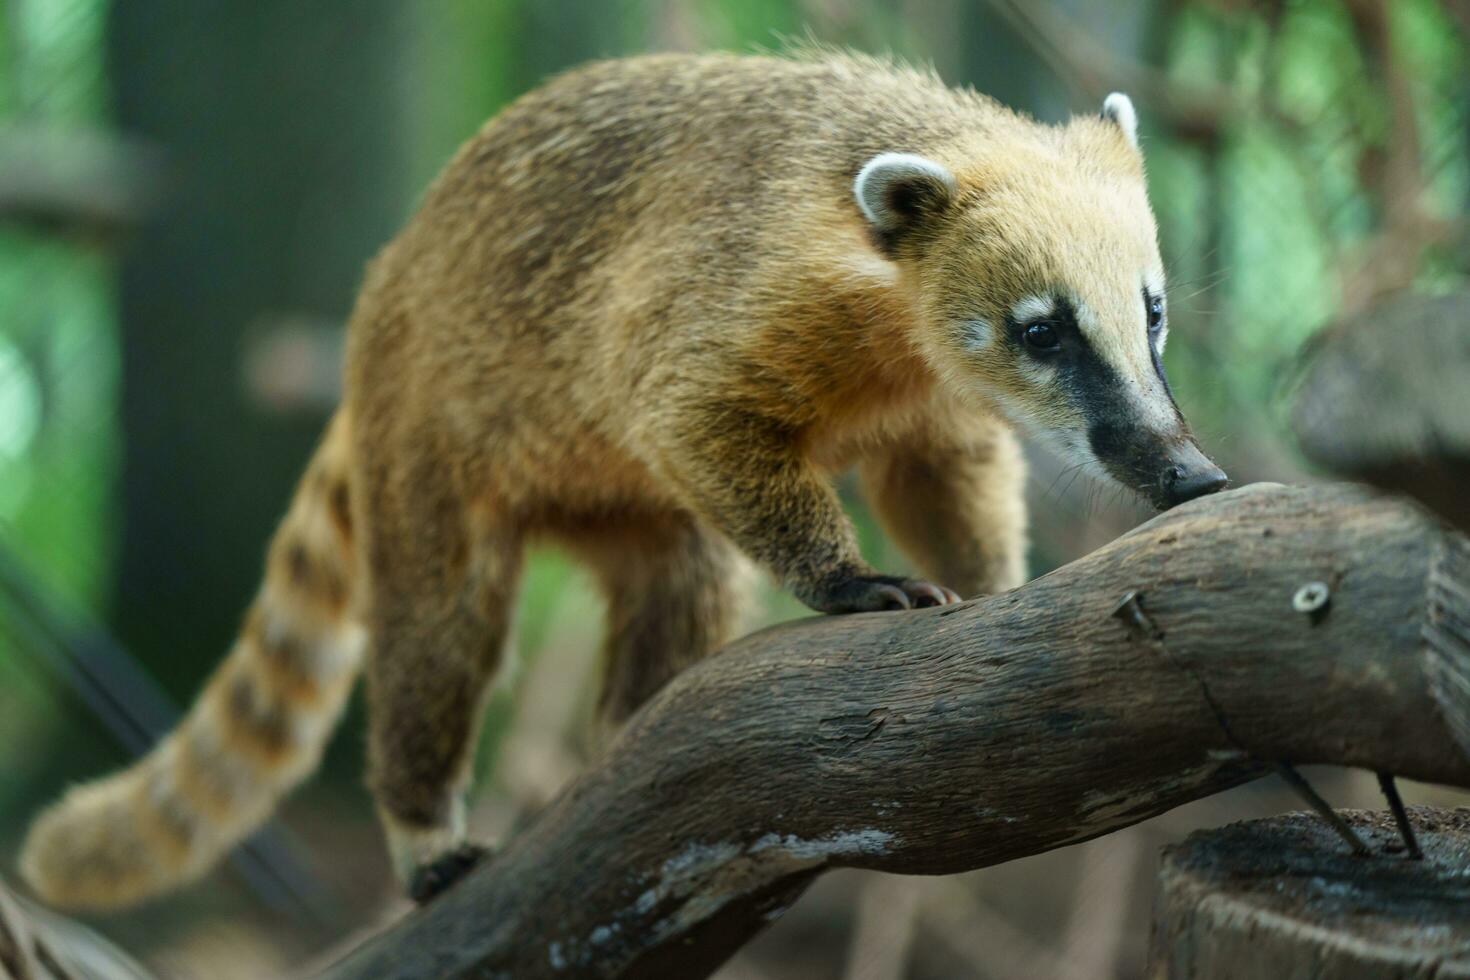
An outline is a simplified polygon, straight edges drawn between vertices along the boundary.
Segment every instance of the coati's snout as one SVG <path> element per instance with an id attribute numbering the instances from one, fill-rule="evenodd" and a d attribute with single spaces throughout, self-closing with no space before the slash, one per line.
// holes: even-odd
<path id="1" fill-rule="evenodd" d="M 1227 474 L 1200 450 L 1179 408 L 1165 376 L 1160 355 L 1162 332 L 1149 337 L 1147 360 L 1120 356 L 1127 350 L 1112 344 L 1108 355 L 1095 354 L 1073 367 L 1066 390 L 1073 406 L 1084 421 L 1086 448 L 1110 478 L 1138 493 L 1159 510 L 1167 510 L 1182 503 L 1223 489 L 1228 481 Z"/>
<path id="2" fill-rule="evenodd" d="M 1161 493 L 1158 503 L 1161 509 L 1166 509 L 1188 501 L 1220 491 L 1228 484 L 1228 476 L 1220 467 L 1209 460 L 1197 448 L 1189 445 L 1190 455 L 1198 458 L 1171 463 L 1160 478 Z"/>
<path id="3" fill-rule="evenodd" d="M 1141 427 L 1105 423 L 1088 427 L 1088 445 L 1096 459 L 1114 480 L 1133 489 L 1160 510 L 1166 510 L 1188 501 L 1222 490 L 1229 482 L 1226 473 L 1200 450 L 1189 435 L 1182 430 L 1168 436 Z"/>

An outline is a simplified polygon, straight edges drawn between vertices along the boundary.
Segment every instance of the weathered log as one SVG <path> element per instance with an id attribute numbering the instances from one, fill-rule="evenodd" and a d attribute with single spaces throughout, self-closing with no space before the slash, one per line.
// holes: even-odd
<path id="1" fill-rule="evenodd" d="M 1463 529 L 1470 527 L 1470 383 L 1470 292 L 1437 297 L 1401 295 L 1323 332 L 1310 346 L 1306 367 L 1296 398 L 1293 423 L 1301 447 L 1312 460 L 1336 474 L 1414 497 Z"/>
<path id="2" fill-rule="evenodd" d="M 1226 980 L 1249 977 L 1330 980 L 1375 980 L 1379 978 L 1470 978 L 1470 809 L 1410 809 L 1424 853 L 1423 860 L 1406 859 L 1391 818 L 1387 813 L 1345 812 L 1341 814 L 1362 836 L 1398 857 L 1361 859 L 1348 854 L 1320 819 L 1300 813 L 1248 822 L 1197 834 L 1164 852 L 1148 975 L 1171 980 Z"/>
<path id="3" fill-rule="evenodd" d="M 1304 489 L 1259 485 L 1197 501 L 1157 518 L 1099 551 L 1010 593 L 938 609 L 805 620 L 749 636 L 677 678 L 633 718 L 599 760 L 496 856 L 443 896 L 355 950 L 324 973 L 329 978 L 704 976 L 773 918 L 822 870 L 847 865 L 910 874 L 958 873 L 1092 838 L 1258 776 L 1268 760 L 1359 766 L 1441 783 L 1470 787 L 1470 544 L 1416 508 L 1348 487 Z M 1293 595 L 1313 581 L 1326 584 L 1331 600 L 1312 614 L 1293 611 Z"/>

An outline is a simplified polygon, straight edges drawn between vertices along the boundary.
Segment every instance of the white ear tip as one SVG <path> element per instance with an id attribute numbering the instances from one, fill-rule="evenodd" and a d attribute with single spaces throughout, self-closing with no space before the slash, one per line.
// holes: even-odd
<path id="1" fill-rule="evenodd" d="M 856 176 L 853 187 L 854 197 L 867 220 L 880 229 L 893 228 L 902 217 L 893 213 L 889 204 L 889 190 L 898 182 L 919 179 L 936 182 L 943 186 L 950 195 L 957 191 L 956 180 L 951 172 L 941 164 L 916 154 L 885 152 L 874 157 L 863 166 Z"/>
<path id="2" fill-rule="evenodd" d="M 1130 144 L 1137 146 L 1137 115 L 1131 99 L 1125 93 L 1115 92 L 1108 95 L 1103 102 L 1102 113 L 1103 118 L 1110 120 L 1122 129 Z"/>

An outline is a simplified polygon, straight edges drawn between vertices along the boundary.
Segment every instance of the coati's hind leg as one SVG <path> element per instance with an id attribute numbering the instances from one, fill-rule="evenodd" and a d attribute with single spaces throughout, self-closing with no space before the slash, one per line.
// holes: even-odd
<path id="1" fill-rule="evenodd" d="M 599 719 L 607 729 L 619 724 L 674 676 L 707 655 L 735 634 L 748 605 L 755 578 L 753 567 L 729 541 L 688 514 L 682 513 L 580 543 L 579 551 L 591 561 L 606 595 L 608 606 L 603 685 L 599 701 Z"/>
<path id="2" fill-rule="evenodd" d="M 439 499 L 415 498 L 413 515 L 377 514 L 370 556 L 370 659 L 368 665 L 370 779 L 397 872 L 417 901 L 427 901 L 465 872 L 484 852 L 465 843 L 465 800 L 484 701 L 508 638 L 523 549 L 517 532 L 477 526 L 445 495 Z"/>

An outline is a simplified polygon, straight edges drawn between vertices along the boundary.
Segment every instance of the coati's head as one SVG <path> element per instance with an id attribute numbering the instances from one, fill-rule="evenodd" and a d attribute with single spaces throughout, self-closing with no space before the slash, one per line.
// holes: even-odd
<path id="1" fill-rule="evenodd" d="M 1133 106 L 1125 95 L 1109 95 L 1099 117 L 1079 118 L 1059 129 L 1025 123 L 971 160 L 950 167 L 924 156 L 895 152 L 876 155 L 858 172 L 853 191 L 878 248 L 898 265 L 921 306 L 918 342 L 927 360 L 950 383 L 983 399 L 1077 460 L 1100 465 L 1106 473 L 1162 509 L 1223 488 L 1227 477 L 1198 448 L 1172 397 L 1161 363 L 1167 328 L 1164 274 L 1147 197 Z"/>

